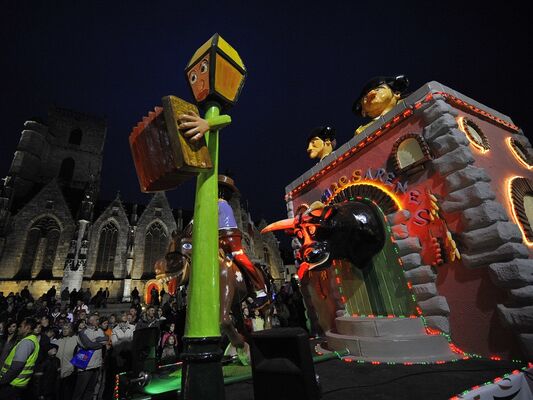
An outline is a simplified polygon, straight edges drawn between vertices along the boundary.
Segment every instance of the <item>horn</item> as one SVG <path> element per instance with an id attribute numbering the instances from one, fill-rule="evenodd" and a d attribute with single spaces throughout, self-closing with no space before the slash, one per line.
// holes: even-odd
<path id="1" fill-rule="evenodd" d="M 295 219 L 293 218 L 289 218 L 291 219 L 286 219 L 275 222 L 271 224 L 270 224 L 261 230 L 261 234 L 263 234 L 269 232 L 281 230 L 294 229 L 295 225 Z"/>

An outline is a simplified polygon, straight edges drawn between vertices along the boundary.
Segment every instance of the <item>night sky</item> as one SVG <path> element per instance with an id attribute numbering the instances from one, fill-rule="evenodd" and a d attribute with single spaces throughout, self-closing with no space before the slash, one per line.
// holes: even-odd
<path id="1" fill-rule="evenodd" d="M 231 2 L 232 6 L 183 1 L 105 2 L 34 2 L 3 2 L 0 14 L 0 65 L 2 134 L 0 140 L 0 175 L 6 175 L 25 120 L 35 116 L 45 117 L 51 104 L 109 118 L 100 198 L 112 200 L 118 190 L 125 201 L 147 203 L 148 197 L 140 192 L 128 144 L 131 128 L 168 93 L 192 101 L 183 71 L 194 51 L 217 31 L 238 50 L 248 70 L 248 77 L 238 103 L 231 111 L 233 124 L 221 132 L 220 171 L 231 170 L 254 218 L 265 218 L 270 221 L 285 217 L 284 187 L 314 164 L 306 155 L 306 138 L 312 127 L 329 123 L 336 128 L 339 145 L 351 138 L 360 121 L 351 112 L 351 105 L 364 83 L 374 75 L 407 74 L 413 91 L 428 81 L 436 80 L 507 115 L 532 138 L 533 132 L 532 110 L 531 57 L 532 24 L 530 11 L 502 1 L 497 8 L 481 3 L 419 2 L 397 1 L 395 7 L 355 1 L 287 2 Z M 192 209 L 194 186 L 193 181 L 169 193 L 171 206 Z"/>

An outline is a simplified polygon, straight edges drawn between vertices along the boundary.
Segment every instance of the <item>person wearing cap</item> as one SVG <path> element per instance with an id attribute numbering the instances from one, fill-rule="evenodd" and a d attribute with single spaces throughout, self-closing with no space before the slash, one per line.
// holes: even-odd
<path id="1" fill-rule="evenodd" d="M 313 129 L 307 139 L 307 152 L 310 159 L 317 159 L 320 161 L 327 156 L 332 152 L 336 145 L 335 135 L 335 131 L 332 127 L 328 126 L 320 126 Z"/>
<path id="2" fill-rule="evenodd" d="M 231 257 L 242 273 L 246 274 L 255 291 L 256 299 L 256 303 L 262 303 L 267 299 L 265 281 L 262 273 L 251 261 L 245 253 L 242 244 L 242 234 L 237 225 L 232 208 L 229 203 L 234 193 L 239 192 L 234 183 L 233 179 L 224 175 L 219 175 L 219 198 L 218 203 L 219 225 L 219 245 L 226 255 Z"/>
<path id="3" fill-rule="evenodd" d="M 383 76 L 375 77 L 369 80 L 363 88 L 359 96 L 352 105 L 352 112 L 365 118 L 371 118 L 372 120 L 366 124 L 360 126 L 355 130 L 355 135 L 359 135 L 371 124 L 377 119 L 388 112 L 396 106 L 404 95 L 409 83 L 408 77 L 402 75 L 393 77 Z"/>

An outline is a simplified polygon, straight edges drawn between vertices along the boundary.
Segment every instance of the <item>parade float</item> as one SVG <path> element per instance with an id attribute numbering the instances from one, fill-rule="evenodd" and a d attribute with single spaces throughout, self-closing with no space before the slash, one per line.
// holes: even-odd
<path id="1" fill-rule="evenodd" d="M 509 117 L 437 82 L 429 82 L 359 129 L 353 138 L 324 158 L 286 187 L 288 219 L 271 225 L 264 231 L 283 230 L 294 236 L 295 254 L 313 333 L 326 336 L 329 350 L 349 349 L 354 359 L 407 362 L 453 360 L 465 352 L 500 358 L 530 358 L 533 353 L 531 313 L 533 300 L 533 262 L 530 258 L 533 242 L 533 153 L 529 141 Z M 368 218 L 378 221 L 384 233 L 379 249 L 368 259 L 347 256 L 351 245 L 355 253 L 369 251 L 375 240 L 361 235 L 369 226 Z M 372 208 L 372 216 L 354 213 L 351 223 L 360 226 L 355 230 L 346 230 L 347 223 L 338 212 L 353 203 Z M 335 236 L 340 228 L 344 234 Z"/>

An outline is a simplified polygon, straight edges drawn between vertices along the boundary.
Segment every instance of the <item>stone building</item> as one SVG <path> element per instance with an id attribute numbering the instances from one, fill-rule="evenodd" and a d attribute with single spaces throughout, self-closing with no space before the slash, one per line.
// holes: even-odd
<path id="1" fill-rule="evenodd" d="M 380 216 L 385 232 L 385 246 L 372 260 L 372 267 L 362 270 L 341 259 L 331 269 L 306 274 L 306 303 L 316 329 L 326 332 L 329 346 L 348 349 L 358 358 L 370 360 L 443 360 L 461 356 L 460 350 L 485 356 L 532 358 L 533 349 L 533 150 L 527 138 L 509 117 L 437 82 L 430 82 L 415 91 L 353 138 L 287 186 L 286 195 L 289 218 L 317 200 L 327 204 L 355 201 L 367 202 Z M 445 338 L 450 338 L 454 346 L 449 346 L 455 354 L 450 353 Z"/>
<path id="2" fill-rule="evenodd" d="M 60 290 L 67 286 L 69 290 L 89 287 L 93 295 L 101 287 L 109 287 L 111 298 L 128 300 L 133 286 L 141 292 L 155 279 L 154 263 L 165 254 L 173 231 L 182 229 L 192 214 L 171 208 L 164 192 L 154 194 L 148 205 L 128 204 L 117 195 L 112 202 L 99 200 L 103 152 L 106 134 L 106 120 L 65 109 L 53 107 L 49 111 L 47 124 L 34 118 L 26 122 L 10 168 L 0 187 L 0 292 L 17 292 L 27 285 L 33 296 L 38 297 L 53 285 Z M 260 235 L 248 212 L 242 208 L 239 196 L 231 201 L 239 226 L 243 232 L 246 249 L 253 261 L 268 265 L 273 276 L 279 280 L 283 267 L 276 238 L 272 235 Z"/>

